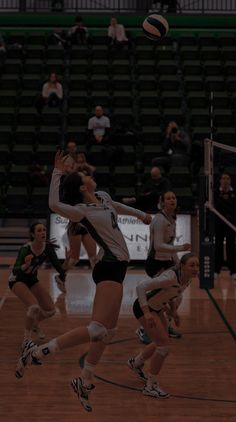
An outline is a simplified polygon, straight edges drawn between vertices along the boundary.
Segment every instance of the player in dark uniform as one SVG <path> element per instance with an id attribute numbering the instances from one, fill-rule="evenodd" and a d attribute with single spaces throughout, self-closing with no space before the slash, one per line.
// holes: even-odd
<path id="1" fill-rule="evenodd" d="M 87 411 L 93 410 L 88 400 L 89 392 L 93 389 L 92 378 L 95 366 L 99 361 L 107 343 L 111 341 L 115 334 L 123 293 L 122 284 L 124 280 L 129 259 L 129 255 L 126 243 L 117 223 L 117 213 L 135 216 L 146 224 L 151 223 L 151 216 L 141 211 L 116 202 L 105 192 L 95 192 L 96 184 L 92 177 L 83 173 L 73 173 L 65 177 L 62 187 L 62 195 L 64 203 L 60 201 L 59 196 L 60 180 L 64 170 L 64 160 L 62 152 L 57 152 L 55 159 L 55 166 L 52 176 L 49 195 L 49 205 L 52 210 L 73 222 L 80 222 L 88 231 L 99 246 L 98 261 L 93 270 L 93 279 L 96 285 L 96 291 L 93 305 L 92 320 L 89 325 L 76 328 L 58 337 L 43 345 L 31 347 L 18 362 L 17 369 L 23 375 L 24 369 L 31 364 L 34 357 L 39 359 L 51 353 L 84 343 L 90 342 L 90 347 L 81 376 L 72 380 L 71 384 L 81 403 Z"/>
<path id="2" fill-rule="evenodd" d="M 135 357 L 128 359 L 128 366 L 146 383 L 142 394 L 160 398 L 168 398 L 169 394 L 163 391 L 160 387 L 157 381 L 157 377 L 168 354 L 169 350 L 168 345 L 169 341 L 168 330 L 168 322 L 166 317 L 166 313 L 170 314 L 174 320 L 177 327 L 180 323 L 180 319 L 177 312 L 179 299 L 184 291 L 193 279 L 197 277 L 199 270 L 199 262 L 197 257 L 191 253 L 186 253 L 180 260 L 179 267 L 168 269 L 163 272 L 158 276 L 144 281 L 138 284 L 137 289 L 138 297 L 134 303 L 133 310 L 136 319 L 140 322 L 147 332 L 151 340 L 150 344 L 146 346 L 144 350 Z M 147 377 L 143 370 L 145 361 L 149 360 L 149 367 Z"/>
<path id="3" fill-rule="evenodd" d="M 49 260 L 54 267 L 58 271 L 62 284 L 65 280 L 65 272 L 56 254 L 55 250 L 56 246 L 54 242 L 47 241 L 46 236 L 46 228 L 43 224 L 36 222 L 30 226 L 30 241 L 21 247 L 9 278 L 9 287 L 25 306 L 27 311 L 26 316 L 24 338 L 22 349 L 24 352 L 24 348 L 32 339 L 32 332 L 34 327 L 38 327 L 39 322 L 54 315 L 55 311 L 54 304 L 49 294 L 40 282 L 38 278 L 38 269 L 43 262 Z"/>

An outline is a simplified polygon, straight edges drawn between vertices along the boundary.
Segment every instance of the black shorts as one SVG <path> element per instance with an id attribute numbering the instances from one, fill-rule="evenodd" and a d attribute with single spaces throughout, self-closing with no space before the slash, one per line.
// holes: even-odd
<path id="1" fill-rule="evenodd" d="M 174 266 L 174 261 L 170 260 L 158 260 L 151 257 L 148 257 L 145 263 L 145 270 L 148 276 L 152 278 L 162 270 L 165 270 Z"/>
<path id="2" fill-rule="evenodd" d="M 96 284 L 103 281 L 108 280 L 109 280 L 122 284 L 124 280 L 126 274 L 128 263 L 127 261 L 119 261 L 111 262 L 103 261 L 99 261 L 95 266 L 93 270 L 92 276 L 95 283 Z"/>
<path id="3" fill-rule="evenodd" d="M 75 222 L 69 222 L 68 226 L 67 227 L 67 234 L 70 236 L 75 236 L 80 235 L 82 236 L 88 234 L 88 230 L 79 223 Z"/>
<path id="4" fill-rule="evenodd" d="M 39 281 L 36 276 L 35 276 L 24 274 L 24 275 L 19 278 L 20 277 L 15 277 L 15 279 L 14 280 L 14 275 L 10 276 L 8 283 L 10 289 L 12 289 L 14 285 L 18 282 L 22 282 L 23 283 L 30 289 L 37 283 L 39 282 Z"/>
<path id="5" fill-rule="evenodd" d="M 139 319 L 144 316 L 144 314 L 140 306 L 139 301 L 140 300 L 136 299 L 133 305 L 133 313 L 136 319 Z M 153 309 L 154 308 L 149 307 L 150 312 L 156 312 L 157 314 L 161 312 L 161 310 L 158 311 Z"/>

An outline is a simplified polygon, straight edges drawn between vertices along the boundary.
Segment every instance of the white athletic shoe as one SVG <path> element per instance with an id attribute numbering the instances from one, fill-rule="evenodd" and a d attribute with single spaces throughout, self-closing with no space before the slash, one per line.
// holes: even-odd
<path id="1" fill-rule="evenodd" d="M 92 411 L 92 407 L 89 402 L 89 394 L 95 387 L 92 383 L 91 386 L 87 387 L 84 386 L 81 378 L 79 377 L 80 378 L 76 378 L 72 379 L 71 383 L 71 387 L 72 387 L 75 393 L 80 401 L 82 405 L 86 411 L 90 412 Z"/>
<path id="2" fill-rule="evenodd" d="M 40 325 L 36 325 L 38 326 L 34 326 L 32 331 L 33 331 L 34 334 L 41 340 L 45 338 L 45 335 L 43 331 L 41 330 Z"/>
<path id="3" fill-rule="evenodd" d="M 18 361 L 15 372 L 15 376 L 18 378 L 22 378 L 24 376 L 24 372 L 26 368 L 32 364 L 41 365 L 41 361 L 32 355 L 32 352 L 38 347 L 35 343 L 30 340 L 26 340 L 23 344 L 22 346 L 23 348 L 21 356 Z"/>
<path id="4" fill-rule="evenodd" d="M 143 371 L 144 365 L 143 365 L 139 367 L 135 367 L 135 358 L 130 358 L 127 362 L 128 367 L 143 381 L 145 381 L 148 379 Z"/>
<path id="5" fill-rule="evenodd" d="M 64 282 L 60 279 L 59 275 L 55 275 L 55 281 L 59 290 L 63 293 L 67 293 L 66 292 L 65 282 Z"/>
<path id="6" fill-rule="evenodd" d="M 143 392 L 144 395 L 155 397 L 161 399 L 165 399 L 170 397 L 170 394 L 166 392 L 161 389 L 158 383 L 154 383 L 151 387 L 148 387 L 147 384 L 145 386 L 142 392 Z"/>

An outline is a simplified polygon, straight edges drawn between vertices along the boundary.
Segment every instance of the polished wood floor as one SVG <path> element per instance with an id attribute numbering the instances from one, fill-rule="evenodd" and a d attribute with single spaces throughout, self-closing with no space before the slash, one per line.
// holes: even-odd
<path id="1" fill-rule="evenodd" d="M 80 362 L 88 347 L 84 345 L 63 352 L 44 360 L 43 367 L 31 367 L 21 381 L 14 377 L 15 365 L 19 355 L 24 319 L 24 310 L 20 302 L 7 288 L 7 281 L 9 270 L 1 269 L 0 277 L 0 422 L 47 422 L 52 421 L 63 422 L 92 421 L 101 422 L 136 421 L 165 422 L 236 421 L 236 342 L 232 334 L 236 328 L 236 283 L 231 280 L 227 272 L 223 273 L 211 293 L 216 300 L 223 314 L 221 317 L 205 290 L 199 290 L 197 283 L 191 285 L 184 297 L 180 312 L 182 322 L 180 327 L 183 337 L 171 340 L 171 352 L 160 375 L 160 382 L 163 388 L 171 393 L 172 397 L 165 401 L 143 396 L 141 392 L 142 384 L 126 366 L 127 358 L 138 352 L 142 346 L 135 335 L 137 324 L 131 313 L 132 303 L 135 297 L 136 283 L 144 277 L 144 272 L 140 270 L 130 269 L 125 281 L 125 289 L 118 331 L 115 341 L 108 346 L 97 369 L 96 388 L 92 396 L 93 413 L 85 413 L 69 385 L 70 379 L 80 374 Z M 53 272 L 49 270 L 40 270 L 40 279 L 49 290 L 56 304 L 57 312 L 55 316 L 41 325 L 48 340 L 69 329 L 88 322 L 91 309 L 94 289 L 89 270 L 79 268 L 69 274 L 67 285 L 68 292 L 66 296 L 61 295 L 53 281 Z"/>

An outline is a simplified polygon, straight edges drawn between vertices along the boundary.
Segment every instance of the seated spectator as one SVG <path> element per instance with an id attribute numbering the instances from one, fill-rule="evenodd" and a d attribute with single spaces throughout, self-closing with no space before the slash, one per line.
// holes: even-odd
<path id="1" fill-rule="evenodd" d="M 77 163 L 77 159 L 78 149 L 76 140 L 72 139 L 67 142 L 65 150 L 66 158 L 64 162 L 65 167 L 65 171 L 69 173 L 77 171 L 76 170 L 77 166 L 76 161 Z"/>
<path id="2" fill-rule="evenodd" d="M 188 166 L 190 162 L 191 143 L 189 135 L 182 129 L 178 126 L 176 122 L 172 121 L 167 124 L 165 133 L 165 137 L 162 143 L 163 156 L 155 157 L 152 161 L 152 165 L 163 166 L 167 174 L 172 166 Z"/>
<path id="3" fill-rule="evenodd" d="M 146 212 L 151 212 L 156 213 L 159 200 L 161 193 L 171 190 L 171 183 L 167 178 L 162 176 L 161 171 L 159 167 L 155 166 L 151 168 L 150 177 L 143 185 L 141 194 L 137 197 L 125 198 L 122 199 L 122 202 L 126 204 L 135 204 L 135 208 L 136 207 Z"/>
<path id="4" fill-rule="evenodd" d="M 70 43 L 69 44 L 68 36 L 67 32 L 63 29 L 59 28 L 55 28 L 50 35 L 50 42 L 51 42 L 56 45 L 62 46 L 65 48 L 69 47 Z"/>
<path id="5" fill-rule="evenodd" d="M 88 163 L 86 156 L 84 152 L 78 152 L 77 142 L 73 139 L 67 142 L 65 154 L 67 155 L 67 156 L 64 162 L 66 172 L 70 173 L 78 171 L 83 168 L 86 167 L 86 171 L 87 171 L 92 175 L 95 171 L 96 169 L 97 168 Z"/>
<path id="6" fill-rule="evenodd" d="M 85 25 L 81 16 L 78 16 L 75 21 L 75 25 L 68 31 L 68 37 L 70 40 L 72 45 L 85 45 L 91 43 L 91 36 L 86 26 Z"/>
<path id="7" fill-rule="evenodd" d="M 108 33 L 109 45 L 112 46 L 121 46 L 121 47 L 127 43 L 129 41 L 126 35 L 125 29 L 123 25 L 122 24 L 118 24 L 117 19 L 116 17 L 112 17 L 108 29 Z"/>
<path id="8" fill-rule="evenodd" d="M 91 149 L 92 145 L 98 145 L 105 144 L 109 141 L 110 123 L 110 119 L 106 116 L 103 113 L 103 109 L 101 105 L 97 105 L 95 108 L 95 116 L 91 117 L 88 122 L 88 138 L 87 147 L 88 151 Z"/>
<path id="9" fill-rule="evenodd" d="M 51 72 L 47 81 L 43 84 L 42 91 L 40 97 L 36 100 L 36 104 L 35 105 L 38 112 L 41 113 L 44 107 L 44 106 L 53 107 L 61 107 L 63 98 L 63 90 L 62 85 L 58 80 L 56 73 L 52 72 Z"/>
<path id="10" fill-rule="evenodd" d="M 96 167 L 88 163 L 86 156 L 84 152 L 78 152 L 77 155 L 76 163 L 77 165 L 77 171 L 84 170 L 84 169 L 91 175 L 93 175 L 96 170 Z"/>

